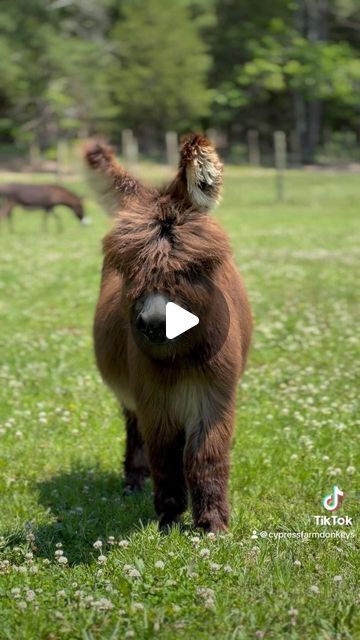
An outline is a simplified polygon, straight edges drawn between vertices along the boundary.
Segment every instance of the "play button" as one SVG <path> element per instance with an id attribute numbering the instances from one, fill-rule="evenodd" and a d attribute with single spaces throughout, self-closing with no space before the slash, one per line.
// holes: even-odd
<path id="1" fill-rule="evenodd" d="M 193 314 L 173 302 L 168 302 L 166 305 L 166 337 L 169 339 L 173 339 L 197 325 L 199 322 L 199 318 Z"/>

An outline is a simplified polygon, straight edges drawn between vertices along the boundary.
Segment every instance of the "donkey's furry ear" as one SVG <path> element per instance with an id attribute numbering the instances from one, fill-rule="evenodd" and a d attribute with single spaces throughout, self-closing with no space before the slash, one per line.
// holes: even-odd
<path id="1" fill-rule="evenodd" d="M 192 204 L 203 210 L 208 210 L 212 208 L 219 202 L 223 180 L 223 166 L 217 154 L 213 145 L 207 137 L 196 134 L 187 137 L 183 139 L 180 151 L 180 163 L 179 168 L 183 178 L 186 182 L 188 196 Z"/>
<path id="2" fill-rule="evenodd" d="M 142 187 L 138 181 L 133 177 L 117 162 L 114 151 L 110 146 L 98 141 L 90 141 L 85 145 L 84 152 L 84 156 L 88 171 L 91 174 L 90 179 L 91 184 L 103 201 L 105 208 L 112 214 L 116 213 L 119 209 L 127 205 L 129 200 L 137 198 Z"/>

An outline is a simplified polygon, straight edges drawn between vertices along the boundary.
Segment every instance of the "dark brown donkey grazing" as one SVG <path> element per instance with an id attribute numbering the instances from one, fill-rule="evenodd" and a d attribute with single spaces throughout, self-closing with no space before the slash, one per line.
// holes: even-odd
<path id="1" fill-rule="evenodd" d="M 129 491 L 141 488 L 149 470 L 153 480 L 156 510 L 162 526 L 173 523 L 186 508 L 189 492 L 195 525 L 212 532 L 226 530 L 229 518 L 227 491 L 230 449 L 234 426 L 235 399 L 238 380 L 245 366 L 252 330 L 251 311 L 244 286 L 234 264 L 226 235 L 208 213 L 218 201 L 222 184 L 222 165 L 211 143 L 204 137 L 193 135 L 182 144 L 178 174 L 170 184 L 160 189 L 146 187 L 126 172 L 116 161 L 110 147 L 91 142 L 86 151 L 86 160 L 109 207 L 118 211 L 114 226 L 104 240 L 104 258 L 101 287 L 94 325 L 95 351 L 100 372 L 123 406 L 127 431 L 125 466 L 125 483 Z M 174 339 L 166 338 L 166 305 L 170 300 L 200 317 L 198 325 Z"/>
<path id="2" fill-rule="evenodd" d="M 51 185 L 39 185 L 19 183 L 9 183 L 11 184 L 0 185 L 0 198 L 6 200 L 3 206 L 0 210 L 0 219 L 6 217 L 10 224 L 14 206 L 19 205 L 27 209 L 40 209 L 44 210 L 44 226 L 46 227 L 48 215 L 52 214 L 56 216 L 60 226 L 60 221 L 54 209 L 57 205 L 62 205 L 71 209 L 79 220 L 85 222 L 82 200 L 78 196 L 69 190 L 61 186 Z"/>

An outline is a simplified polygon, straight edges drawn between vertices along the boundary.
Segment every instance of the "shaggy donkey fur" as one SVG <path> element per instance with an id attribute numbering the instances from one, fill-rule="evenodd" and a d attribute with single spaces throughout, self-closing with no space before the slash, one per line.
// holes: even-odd
<path id="1" fill-rule="evenodd" d="M 177 520 L 186 507 L 189 493 L 195 524 L 208 532 L 226 530 L 229 518 L 227 491 L 230 447 L 233 433 L 236 389 L 239 378 L 244 369 L 250 342 L 252 325 L 250 308 L 245 290 L 232 258 L 226 235 L 208 212 L 219 200 L 222 183 L 222 165 L 209 139 L 193 134 L 182 143 L 178 173 L 171 183 L 159 189 L 144 186 L 118 165 L 110 148 L 96 143 L 89 143 L 85 158 L 108 208 L 117 212 L 114 227 L 104 239 L 104 258 L 101 287 L 94 323 L 95 352 L 100 372 L 123 406 L 127 425 L 127 443 L 125 465 L 125 480 L 128 491 L 140 488 L 149 470 L 154 484 L 155 506 L 162 526 Z M 144 297 L 160 295 L 187 308 L 201 319 L 198 325 L 174 340 L 166 340 L 159 344 L 141 338 L 137 333 L 134 319 Z"/>

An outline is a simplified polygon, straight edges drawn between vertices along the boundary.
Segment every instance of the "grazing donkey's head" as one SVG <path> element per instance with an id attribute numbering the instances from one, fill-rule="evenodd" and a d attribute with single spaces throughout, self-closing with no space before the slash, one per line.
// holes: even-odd
<path id="1" fill-rule="evenodd" d="M 226 236 L 208 213 L 219 201 L 222 184 L 223 167 L 212 145 L 208 139 L 199 135 L 191 135 L 184 140 L 180 152 L 179 168 L 175 178 L 168 184 L 160 188 L 147 187 L 130 175 L 117 163 L 110 147 L 91 142 L 86 151 L 86 160 L 108 209 L 118 214 L 113 229 L 104 239 L 105 268 L 120 272 L 124 280 L 122 305 L 136 334 L 153 357 L 160 357 L 192 348 L 194 340 L 199 344 L 203 330 L 200 325 L 191 331 L 191 339 L 187 333 L 168 343 L 165 331 L 165 304 L 171 300 L 188 309 L 200 318 L 213 319 L 212 325 L 221 322 L 216 314 L 223 314 L 223 310 L 217 308 L 221 304 L 215 292 L 214 275 L 230 254 Z"/>

